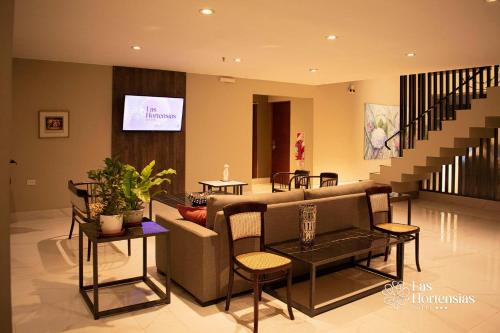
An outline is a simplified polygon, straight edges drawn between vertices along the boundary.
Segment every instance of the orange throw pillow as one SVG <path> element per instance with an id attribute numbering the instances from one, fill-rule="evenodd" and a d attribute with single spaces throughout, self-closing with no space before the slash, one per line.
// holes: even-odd
<path id="1" fill-rule="evenodd" d="M 207 212 L 206 207 L 191 207 L 178 204 L 177 207 L 178 210 L 181 215 L 185 220 L 190 221 L 196 223 L 205 227 L 206 226 Z"/>

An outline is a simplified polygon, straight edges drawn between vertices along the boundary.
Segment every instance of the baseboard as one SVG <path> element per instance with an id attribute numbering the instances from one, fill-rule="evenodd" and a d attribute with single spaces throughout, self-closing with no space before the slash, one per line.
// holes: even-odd
<path id="1" fill-rule="evenodd" d="M 419 191 L 419 198 L 424 200 L 435 201 L 439 201 L 451 204 L 473 208 L 479 209 L 492 210 L 500 211 L 500 201 L 488 200 L 476 198 L 454 195 L 434 192 L 426 191 Z"/>
<path id="2" fill-rule="evenodd" d="M 253 178 L 252 180 L 252 184 L 266 184 L 270 183 L 270 177 L 266 177 L 264 178 Z"/>
<path id="3" fill-rule="evenodd" d="M 70 207 L 66 208 L 53 209 L 43 210 L 24 211 L 14 212 L 10 213 L 10 222 L 16 222 L 22 220 L 26 221 L 27 220 L 42 219 L 46 219 L 66 217 L 71 217 L 71 208 Z"/>

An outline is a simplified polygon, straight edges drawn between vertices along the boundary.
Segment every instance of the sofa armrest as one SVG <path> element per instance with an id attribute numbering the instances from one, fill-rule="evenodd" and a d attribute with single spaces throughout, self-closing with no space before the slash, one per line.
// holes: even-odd
<path id="1" fill-rule="evenodd" d="M 165 273 L 170 268 L 171 278 L 198 299 L 202 303 L 210 298 L 211 289 L 213 289 L 215 270 L 214 263 L 217 259 L 218 233 L 192 222 L 185 220 L 162 215 L 156 215 L 156 221 L 163 226 L 170 230 L 170 245 L 167 249 L 167 240 L 166 236 L 160 236 L 156 237 L 156 264 L 158 271 Z M 168 259 L 170 259 L 170 266 L 168 266 Z"/>

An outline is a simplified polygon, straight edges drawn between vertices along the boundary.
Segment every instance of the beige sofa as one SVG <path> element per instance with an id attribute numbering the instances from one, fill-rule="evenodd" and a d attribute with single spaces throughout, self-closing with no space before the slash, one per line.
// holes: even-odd
<path id="1" fill-rule="evenodd" d="M 298 214 L 299 204 L 312 203 L 317 206 L 317 232 L 320 233 L 337 230 L 351 226 L 369 228 L 369 219 L 364 189 L 375 184 L 371 181 L 364 181 L 358 183 L 325 188 L 268 194 L 259 194 L 239 196 L 231 195 L 218 195 L 210 197 L 207 206 L 207 228 L 182 219 L 176 209 L 169 207 L 156 215 L 156 220 L 171 231 L 169 250 L 164 237 L 156 237 L 156 263 L 158 271 L 164 273 L 167 268 L 166 257 L 167 251 L 171 251 L 170 271 L 172 280 L 193 295 L 200 304 L 208 305 L 226 296 L 228 275 L 228 247 L 226 223 L 221 209 L 227 204 L 245 201 L 256 201 L 268 203 L 268 210 L 265 215 L 265 227 L 266 243 L 271 243 L 298 238 Z M 242 240 L 235 249 L 236 253 L 258 250 L 258 241 L 251 240 Z M 251 289 L 250 284 L 236 277 L 232 293 L 240 293 Z M 302 273 L 303 268 L 294 266 L 294 275 Z"/>

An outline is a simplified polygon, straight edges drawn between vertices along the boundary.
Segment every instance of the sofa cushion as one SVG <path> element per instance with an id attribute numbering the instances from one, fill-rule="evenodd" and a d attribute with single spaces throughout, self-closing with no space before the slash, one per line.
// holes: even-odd
<path id="1" fill-rule="evenodd" d="M 367 180 L 363 181 L 357 182 L 356 183 L 340 185 L 336 186 L 326 187 L 314 189 L 309 189 L 304 191 L 305 199 L 307 200 L 344 195 L 359 193 L 364 193 L 366 189 L 375 185 L 375 182 L 371 180 Z"/>
<path id="2" fill-rule="evenodd" d="M 181 215 L 185 220 L 193 222 L 203 226 L 207 226 L 206 225 L 207 212 L 206 207 L 191 207 L 178 204 L 177 207 L 178 210 Z"/>
<path id="3" fill-rule="evenodd" d="M 207 204 L 207 222 L 206 224 L 207 228 L 213 229 L 217 212 L 222 210 L 225 205 L 241 202 L 260 202 L 268 204 L 272 204 L 288 202 L 292 202 L 304 200 L 304 191 L 300 189 L 290 191 L 274 193 L 264 193 L 245 195 L 215 195 L 209 196 Z"/>

